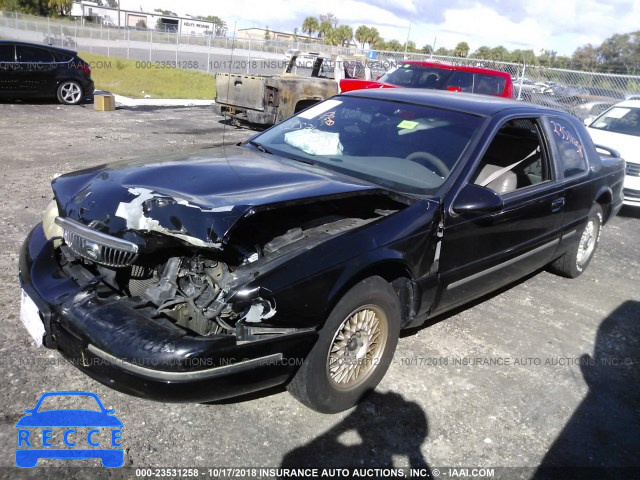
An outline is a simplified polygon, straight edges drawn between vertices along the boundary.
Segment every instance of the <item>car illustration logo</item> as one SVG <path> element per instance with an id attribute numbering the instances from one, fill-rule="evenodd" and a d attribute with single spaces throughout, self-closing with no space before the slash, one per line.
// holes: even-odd
<path id="1" fill-rule="evenodd" d="M 31 468 L 36 466 L 39 459 L 76 459 L 99 458 L 104 467 L 113 468 L 121 467 L 124 462 L 124 450 L 121 445 L 121 429 L 123 424 L 114 414 L 114 410 L 105 408 L 96 394 L 82 391 L 58 391 L 45 393 L 41 396 L 33 409 L 26 409 L 25 414 L 16 424 L 18 431 L 18 440 L 15 456 L 16 466 L 23 468 Z M 83 408 L 51 408 L 77 401 L 83 402 Z"/>

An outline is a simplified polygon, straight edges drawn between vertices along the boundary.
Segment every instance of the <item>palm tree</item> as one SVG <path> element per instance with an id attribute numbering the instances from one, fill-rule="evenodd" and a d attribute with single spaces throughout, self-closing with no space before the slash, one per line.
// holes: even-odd
<path id="1" fill-rule="evenodd" d="M 319 33 L 318 37 L 321 38 L 327 39 L 333 36 L 332 34 L 334 30 L 334 28 L 328 20 L 323 20 L 320 24 L 318 28 L 318 33 Z"/>
<path id="2" fill-rule="evenodd" d="M 364 49 L 364 44 L 369 42 L 369 38 L 370 32 L 370 28 L 366 26 L 362 25 L 357 28 L 357 29 L 355 33 L 355 37 L 356 41 L 360 43 L 363 49 Z"/>
<path id="3" fill-rule="evenodd" d="M 370 47 L 371 48 L 382 40 L 378 31 L 375 27 L 370 27 L 369 30 L 369 34 L 367 40 L 366 40 Z"/>
<path id="4" fill-rule="evenodd" d="M 341 25 L 335 29 L 337 40 L 341 46 L 348 47 L 353 37 L 353 30 L 350 26 L 346 25 Z"/>
<path id="5" fill-rule="evenodd" d="M 470 48 L 467 42 L 463 41 L 457 44 L 454 50 L 454 56 L 459 57 L 467 57 L 469 53 Z"/>
<path id="6" fill-rule="evenodd" d="M 305 19 L 302 26 L 302 31 L 310 36 L 311 36 L 316 32 L 319 30 L 319 25 L 318 21 L 316 17 L 311 17 L 312 16 L 305 18 Z"/>

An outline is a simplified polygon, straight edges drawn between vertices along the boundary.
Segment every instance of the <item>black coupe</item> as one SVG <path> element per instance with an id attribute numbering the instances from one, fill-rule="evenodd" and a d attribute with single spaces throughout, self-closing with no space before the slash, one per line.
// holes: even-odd
<path id="1" fill-rule="evenodd" d="M 23 321 L 38 342 L 57 349 L 91 377 L 121 391 L 160 401 L 209 401 L 283 384 L 304 404 L 321 412 L 336 412 L 353 406 L 382 379 L 392 358 L 401 329 L 419 326 L 426 320 L 516 280 L 544 266 L 570 278 L 581 274 L 593 258 L 602 227 L 621 207 L 625 162 L 613 153 L 600 157 L 581 122 L 565 113 L 524 103 L 475 95 L 392 89 L 357 91 L 327 99 L 239 145 L 177 157 L 158 157 L 106 165 L 64 175 L 52 181 L 54 200 L 24 243 L 20 259 Z"/>

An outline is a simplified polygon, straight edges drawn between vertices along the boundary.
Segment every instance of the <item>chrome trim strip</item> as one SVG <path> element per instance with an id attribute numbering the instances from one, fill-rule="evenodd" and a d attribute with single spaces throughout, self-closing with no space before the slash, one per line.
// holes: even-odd
<path id="1" fill-rule="evenodd" d="M 129 253 L 138 254 L 138 246 L 134 243 L 99 232 L 88 227 L 74 220 L 60 217 L 56 217 L 55 223 L 64 229 L 91 241 L 101 243 L 102 245 L 124 251 Z"/>
<path id="2" fill-rule="evenodd" d="M 572 236 L 577 233 L 577 230 L 574 230 L 570 232 L 565 234 L 562 236 L 562 240 L 564 240 Z"/>
<path id="3" fill-rule="evenodd" d="M 559 238 L 542 245 L 532 250 L 499 264 L 459 280 L 448 285 L 447 290 L 456 288 L 464 284 L 486 275 L 517 262 L 523 259 L 559 243 L 560 239 Z"/>
<path id="4" fill-rule="evenodd" d="M 155 380 L 180 382 L 193 381 L 214 378 L 233 374 L 247 370 L 252 368 L 276 363 L 283 359 L 283 353 L 278 353 L 253 359 L 246 360 L 235 363 L 202 370 L 186 372 L 173 372 L 156 370 L 134 364 L 116 357 L 106 352 L 91 344 L 89 344 L 86 349 L 99 357 L 122 369 L 140 376 Z"/>

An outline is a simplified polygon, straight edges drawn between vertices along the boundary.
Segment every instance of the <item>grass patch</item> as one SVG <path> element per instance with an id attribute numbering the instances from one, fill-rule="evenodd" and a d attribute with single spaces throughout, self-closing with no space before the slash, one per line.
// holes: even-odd
<path id="1" fill-rule="evenodd" d="M 134 98 L 142 98 L 146 95 L 157 98 L 215 99 L 215 76 L 198 71 L 175 68 L 156 68 L 155 62 L 151 62 L 150 68 L 140 68 L 148 65 L 148 62 L 144 62 L 104 56 L 81 51 L 78 56 L 90 63 L 92 70 L 92 78 L 97 89 L 104 90 L 121 95 Z"/>

